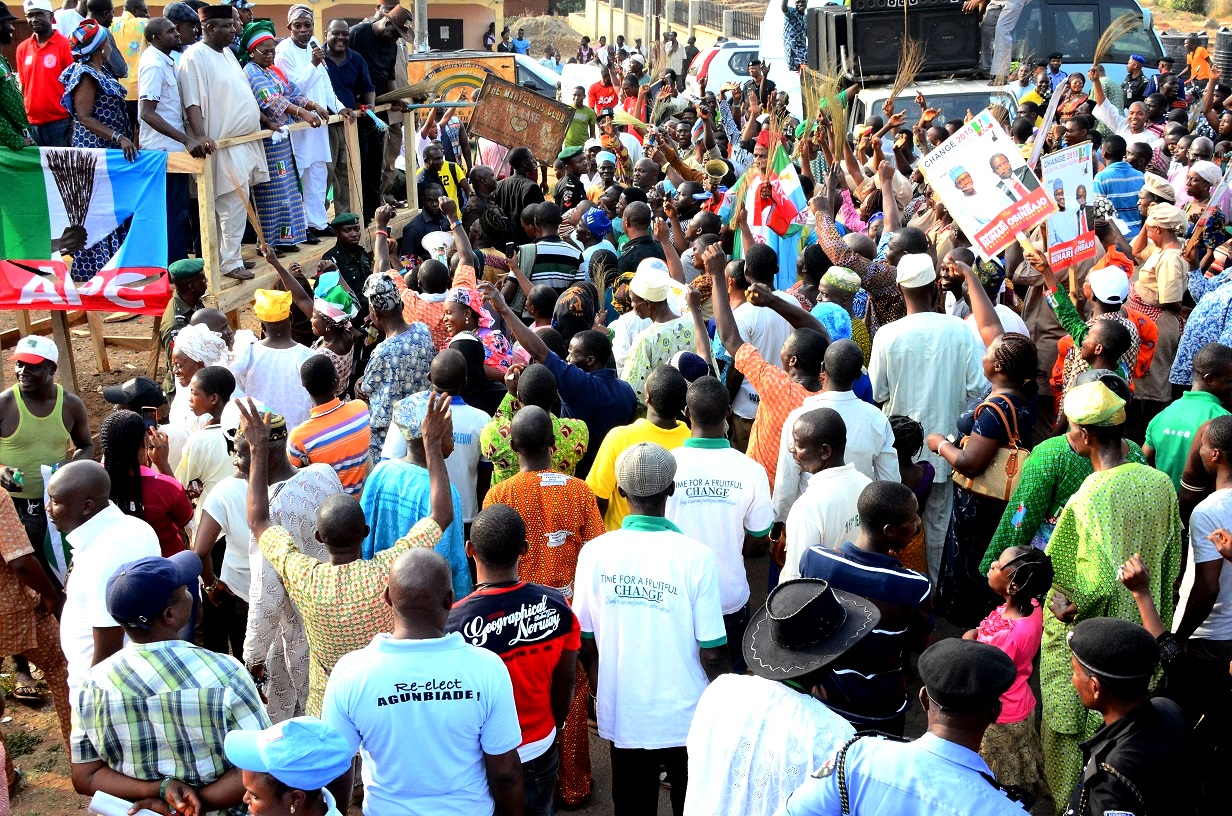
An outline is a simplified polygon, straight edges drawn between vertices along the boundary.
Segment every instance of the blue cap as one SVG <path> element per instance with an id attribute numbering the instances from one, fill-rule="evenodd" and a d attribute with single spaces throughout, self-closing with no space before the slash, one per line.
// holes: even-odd
<path id="1" fill-rule="evenodd" d="M 958 178 L 964 175 L 970 175 L 962 166 L 954 166 L 949 170 L 948 175 L 952 182 L 957 182 Z"/>
<path id="2" fill-rule="evenodd" d="M 224 743 L 225 757 L 234 765 L 243 770 L 268 773 L 288 788 L 304 791 L 317 791 L 339 777 L 350 767 L 354 751 L 337 729 L 314 717 L 298 717 L 286 720 L 264 730 L 234 730 L 226 735 Z"/>
<path id="3" fill-rule="evenodd" d="M 165 608 L 175 590 L 191 585 L 200 576 L 202 564 L 200 559 L 193 551 L 187 550 L 166 558 L 160 556 L 143 558 L 123 565 L 107 582 L 106 601 L 109 614 L 123 625 L 147 630 Z"/>
<path id="4" fill-rule="evenodd" d="M 231 6 L 238 9 L 252 9 L 256 4 L 247 0 L 221 0 L 221 5 Z"/>
<path id="5" fill-rule="evenodd" d="M 1148 61 L 1144 56 L 1137 54 L 1131 54 L 1130 57 L 1131 60 L 1136 61 L 1143 65 L 1145 65 Z"/>
<path id="6" fill-rule="evenodd" d="M 602 238 L 610 232 L 612 227 L 610 219 L 602 208 L 598 207 L 592 207 L 583 214 L 582 219 L 588 230 L 598 238 Z"/>

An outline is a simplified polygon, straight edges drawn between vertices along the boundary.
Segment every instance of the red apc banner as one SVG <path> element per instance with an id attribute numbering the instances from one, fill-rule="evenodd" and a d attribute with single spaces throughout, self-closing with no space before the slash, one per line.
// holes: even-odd
<path id="1" fill-rule="evenodd" d="M 34 261 L 0 260 L 0 309 L 121 312 L 152 315 L 162 315 L 171 297 L 169 278 L 165 269 L 151 268 L 126 268 L 101 271 L 88 281 L 76 282 L 72 280 L 64 263 L 50 260 Z"/>
<path id="2" fill-rule="evenodd" d="M 1097 256 L 1098 239 L 1096 233 L 1092 230 L 1083 233 L 1073 240 L 1049 247 L 1049 263 L 1054 271 L 1059 271 L 1082 262 L 1093 259 Z"/>

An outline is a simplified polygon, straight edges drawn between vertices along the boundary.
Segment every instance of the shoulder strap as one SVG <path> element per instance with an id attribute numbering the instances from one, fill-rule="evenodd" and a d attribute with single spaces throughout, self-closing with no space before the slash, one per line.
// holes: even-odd
<path id="1" fill-rule="evenodd" d="M 829 770 L 836 775 L 836 780 L 839 791 L 842 816 L 850 816 L 851 810 L 846 775 L 846 759 L 849 748 L 861 739 L 875 737 L 905 743 L 911 741 L 904 738 L 873 730 L 858 733 L 841 746 L 833 762 L 833 766 Z M 823 766 L 815 776 L 824 776 L 828 766 Z"/>
<path id="2" fill-rule="evenodd" d="M 1016 413 L 1008 399 L 999 395 L 991 395 L 989 400 L 982 401 L 975 409 L 973 420 L 977 419 L 980 410 L 987 406 L 996 412 L 1007 431 L 1010 447 L 1020 447 L 1020 439 Z M 998 396 L 1007 403 L 1010 409 L 1008 418 L 1005 411 L 990 399 Z"/>

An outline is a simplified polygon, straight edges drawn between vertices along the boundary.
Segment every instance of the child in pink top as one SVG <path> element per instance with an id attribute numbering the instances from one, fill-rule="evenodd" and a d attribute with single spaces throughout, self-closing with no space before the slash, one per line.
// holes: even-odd
<path id="1" fill-rule="evenodd" d="M 1042 633 L 1042 599 L 1051 587 L 1053 576 L 1051 561 L 1045 553 L 1033 547 L 1015 547 L 1005 550 L 989 569 L 987 582 L 992 590 L 1007 601 L 987 616 L 977 628 L 966 632 L 963 637 L 996 646 L 1012 658 L 1017 668 L 1017 676 L 1012 686 L 1001 696 L 1002 710 L 997 722 L 986 731 L 980 750 L 981 756 L 1002 784 L 1015 785 L 1031 791 L 1038 797 L 1049 794 L 1043 775 L 1043 753 L 1033 714 L 1036 701 L 1029 685 L 1034 660 L 1040 648 Z"/>

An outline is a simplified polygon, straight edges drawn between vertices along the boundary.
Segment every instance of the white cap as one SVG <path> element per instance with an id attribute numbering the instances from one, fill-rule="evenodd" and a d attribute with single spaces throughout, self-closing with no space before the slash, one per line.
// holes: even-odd
<path id="1" fill-rule="evenodd" d="M 896 269 L 896 283 L 905 288 L 917 288 L 925 286 L 935 281 L 937 277 L 936 271 L 931 257 L 923 252 L 916 254 L 906 254 L 900 259 Z"/>
<path id="2" fill-rule="evenodd" d="M 630 283 L 630 291 L 646 301 L 661 302 L 668 300 L 670 293 L 670 279 L 665 262 L 656 258 L 647 258 L 640 263 L 636 272 Z"/>
<path id="3" fill-rule="evenodd" d="M 24 0 L 23 7 L 24 12 L 28 13 L 35 10 L 40 11 L 44 11 L 48 13 L 55 13 L 50 0 Z"/>
<path id="4" fill-rule="evenodd" d="M 9 359 L 29 364 L 36 365 L 45 361 L 58 362 L 58 348 L 52 340 L 46 337 L 37 335 L 29 335 L 20 339 Z"/>
<path id="5" fill-rule="evenodd" d="M 1128 277 L 1123 269 L 1114 265 L 1110 265 L 1088 272 L 1087 280 L 1090 284 L 1094 298 L 1104 304 L 1118 305 L 1123 303 L 1128 299 L 1130 288 Z"/>
<path id="6" fill-rule="evenodd" d="M 596 138 L 591 138 L 586 141 L 584 145 L 584 151 L 588 151 L 594 148 L 599 148 L 603 146 L 600 140 Z"/>

